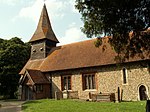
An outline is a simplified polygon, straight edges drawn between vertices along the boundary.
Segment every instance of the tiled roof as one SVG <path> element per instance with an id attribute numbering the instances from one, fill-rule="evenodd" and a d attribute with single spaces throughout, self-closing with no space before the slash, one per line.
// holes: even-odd
<path id="1" fill-rule="evenodd" d="M 24 67 L 20 72 L 19 74 L 24 74 L 26 70 L 26 69 L 39 70 L 40 70 L 40 65 L 41 67 L 43 60 L 44 62 L 44 59 L 32 60 L 29 59 L 25 66 Z"/>
<path id="2" fill-rule="evenodd" d="M 58 70 L 71 69 L 78 68 L 89 67 L 103 65 L 107 64 L 111 64 L 115 63 L 114 59 L 113 57 L 115 56 L 115 52 L 113 52 L 111 48 L 108 44 L 109 43 L 104 43 L 104 46 L 107 46 L 107 50 L 106 48 L 105 51 L 102 51 L 102 47 L 97 48 L 94 44 L 95 38 L 94 40 L 90 40 L 76 43 L 65 45 L 64 46 L 60 46 L 58 50 L 56 50 L 47 57 L 43 62 L 43 66 L 40 67 L 41 71 L 53 71 Z"/>
<path id="3" fill-rule="evenodd" d="M 45 4 L 44 4 L 41 14 L 39 22 L 36 30 L 29 42 L 32 42 L 43 39 L 48 39 L 57 43 L 59 43 L 59 42 L 56 37 L 52 29 L 51 25 L 47 11 Z"/>
<path id="4" fill-rule="evenodd" d="M 39 70 L 30 70 L 28 69 L 27 71 L 29 74 L 32 80 L 35 84 L 44 84 L 49 83 L 48 78 L 47 80 L 43 73 Z"/>
<path id="5" fill-rule="evenodd" d="M 107 38 L 103 38 L 103 45 L 99 47 L 100 48 L 95 47 L 94 43 L 95 39 L 90 40 L 76 43 L 60 46 L 56 47 L 54 51 L 47 56 L 48 57 L 42 60 L 29 60 L 26 65 L 20 73 L 20 74 L 24 74 L 24 69 L 35 69 L 40 70 L 43 72 L 53 71 L 62 70 L 79 68 L 90 67 L 105 65 L 114 64 L 117 62 L 113 59 L 116 55 L 115 51 L 112 48 L 108 43 L 107 40 L 108 40 Z M 136 61 L 141 60 L 141 58 L 135 57 L 132 60 L 132 58 L 127 61 Z M 38 66 L 37 64 L 38 62 Z"/>

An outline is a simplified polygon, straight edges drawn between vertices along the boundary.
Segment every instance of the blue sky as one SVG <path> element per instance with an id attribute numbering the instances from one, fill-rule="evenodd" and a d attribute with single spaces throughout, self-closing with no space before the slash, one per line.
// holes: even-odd
<path id="1" fill-rule="evenodd" d="M 0 0 L 0 38 L 7 39 L 9 39 L 13 37 L 17 37 L 21 38 L 24 42 L 28 42 L 36 29 L 41 12 L 44 2 L 44 0 Z M 60 45 L 65 44 L 67 44 L 84 40 L 87 40 L 86 36 L 82 33 L 80 29 L 83 25 L 83 23 L 80 18 L 82 17 L 74 7 L 75 3 L 75 0 L 46 0 L 45 4 L 46 4 L 51 23 L 53 29 L 55 33 L 55 34 L 60 42 Z"/>

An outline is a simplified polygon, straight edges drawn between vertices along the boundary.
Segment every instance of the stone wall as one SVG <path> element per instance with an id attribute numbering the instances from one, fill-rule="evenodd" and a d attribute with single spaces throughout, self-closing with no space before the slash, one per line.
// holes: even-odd
<path id="1" fill-rule="evenodd" d="M 56 98 L 56 92 L 61 92 L 61 76 L 59 75 L 60 76 L 56 75 L 53 75 L 52 78 L 52 98 Z"/>
<path id="2" fill-rule="evenodd" d="M 150 92 L 149 86 L 150 84 L 150 75 L 147 68 L 147 63 L 143 62 L 137 62 L 135 63 L 129 63 L 118 65 L 113 65 L 97 67 L 80 69 L 57 72 L 56 72 L 52 74 L 53 88 L 53 97 L 55 97 L 54 93 L 55 91 L 59 91 L 62 92 L 61 89 L 61 75 L 68 75 L 68 74 L 72 75 L 71 80 L 72 78 L 71 84 L 72 82 L 72 90 L 70 91 L 78 91 L 79 98 L 82 99 L 89 99 L 89 93 L 95 94 L 104 93 L 115 93 L 116 99 L 117 101 L 118 99 L 118 88 L 119 86 L 120 94 L 120 99 L 129 101 L 131 100 L 135 100 L 133 101 L 139 100 L 139 89 L 140 85 L 144 85 L 146 88 L 146 92 L 148 93 L 148 97 Z M 82 73 L 86 73 L 87 72 L 96 72 L 95 76 L 96 78 L 96 89 L 90 90 L 83 90 L 82 85 Z M 127 83 L 125 84 L 123 84 L 123 74 L 122 69 L 125 68 L 127 69 Z"/>

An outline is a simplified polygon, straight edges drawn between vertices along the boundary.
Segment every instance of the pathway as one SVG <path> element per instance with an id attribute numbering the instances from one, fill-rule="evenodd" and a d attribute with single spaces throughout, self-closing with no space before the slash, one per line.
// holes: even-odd
<path id="1" fill-rule="evenodd" d="M 0 101 L 0 103 L 2 106 L 0 108 L 0 112 L 21 112 L 21 105 L 25 102 L 21 101 Z"/>

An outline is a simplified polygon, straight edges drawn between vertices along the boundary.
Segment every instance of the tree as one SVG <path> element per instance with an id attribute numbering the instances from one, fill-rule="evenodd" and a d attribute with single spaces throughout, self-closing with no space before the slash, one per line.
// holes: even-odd
<path id="1" fill-rule="evenodd" d="M 98 37 L 104 34 L 104 36 L 111 36 L 111 38 L 109 38 L 109 42 L 114 49 L 118 55 L 117 58 L 121 61 L 125 61 L 125 59 L 129 59 L 129 57 L 133 57 L 138 54 L 141 58 L 150 57 L 150 31 L 146 31 L 150 26 L 150 0 L 76 0 L 76 7 L 79 11 L 81 13 L 83 22 L 84 22 L 84 26 L 82 28 L 82 32 L 83 32 L 88 36 L 86 37 L 91 37 L 95 36 Z M 97 46 L 101 45 L 101 39 L 99 39 L 96 43 Z"/>
<path id="2" fill-rule="evenodd" d="M 16 37 L 9 40 L 6 40 L 0 39 L 0 94 L 3 95 L 8 98 L 14 98 L 15 96 L 14 92 L 15 93 L 17 91 L 19 79 L 21 77 L 18 74 L 21 69 L 29 58 L 30 52 L 30 45 L 27 43 L 22 42 L 19 38 Z"/>

